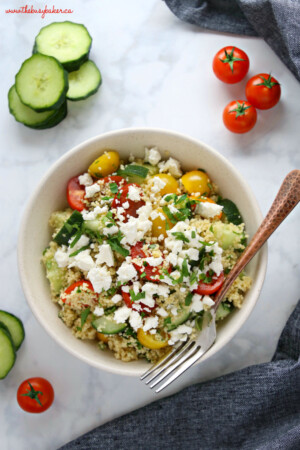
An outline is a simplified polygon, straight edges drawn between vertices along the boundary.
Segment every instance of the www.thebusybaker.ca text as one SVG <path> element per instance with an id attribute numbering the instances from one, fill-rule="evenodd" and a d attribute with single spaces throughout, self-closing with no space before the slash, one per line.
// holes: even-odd
<path id="1" fill-rule="evenodd" d="M 65 14 L 69 14 L 74 12 L 70 9 L 66 9 L 56 8 L 53 4 L 52 9 L 47 7 L 47 4 L 43 9 L 41 8 L 34 8 L 32 4 L 30 8 L 28 5 L 24 5 L 26 6 L 22 6 L 17 9 L 8 9 L 4 11 L 8 14 L 10 13 L 15 14 L 41 14 L 41 17 L 44 18 L 46 14 L 61 14 L 59 13 Z"/>

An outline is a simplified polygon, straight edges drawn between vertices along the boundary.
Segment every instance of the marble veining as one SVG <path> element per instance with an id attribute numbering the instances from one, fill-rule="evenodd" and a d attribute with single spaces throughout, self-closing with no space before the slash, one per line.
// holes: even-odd
<path id="1" fill-rule="evenodd" d="M 88 138 L 103 132 L 124 127 L 144 126 L 166 128 L 188 134 L 213 146 L 232 162 L 247 180 L 257 198 L 262 210 L 266 213 L 285 175 L 291 170 L 299 167 L 299 133 L 300 111 L 298 103 L 300 87 L 298 82 L 262 39 L 241 37 L 208 32 L 181 22 L 174 17 L 162 1 L 118 0 L 87 1 L 73 0 L 57 0 L 54 7 L 74 9 L 67 18 L 50 14 L 43 19 L 37 15 L 5 14 L 5 9 L 21 6 L 17 0 L 4 0 L 1 9 L 0 32 L 6 39 L 2 46 L 2 67 L 0 96 L 1 112 L 0 191 L 1 211 L 0 233 L 1 239 L 0 268 L 2 292 L 0 308 L 11 311 L 23 318 L 27 338 L 18 354 L 18 361 L 9 376 L 0 383 L 0 435 L 2 450 L 54 449 L 94 427 L 159 398 L 137 379 L 115 375 L 89 367 L 60 348 L 42 329 L 28 308 L 19 281 L 16 252 L 18 231 L 25 204 L 42 176 L 53 163 L 70 148 Z M 68 117 L 58 127 L 44 131 L 30 130 L 14 121 L 7 108 L 7 93 L 23 60 L 30 56 L 34 37 L 42 26 L 56 20 L 67 20 L 85 23 L 94 39 L 90 57 L 99 65 L 103 76 L 103 84 L 98 94 L 86 101 L 70 104 Z M 299 296 L 299 207 L 269 240 L 269 259 L 266 280 L 257 305 L 251 316 L 233 340 L 215 356 L 187 373 L 163 395 L 169 395 L 192 383 L 210 379 L 246 366 L 266 361 L 271 358 L 281 331 Z M 243 136 L 231 134 L 224 127 L 221 119 L 223 107 L 232 99 L 243 99 L 246 81 L 230 87 L 221 83 L 212 74 L 211 60 L 217 50 L 227 44 L 241 46 L 250 56 L 250 75 L 269 70 L 282 83 L 282 100 L 274 110 L 258 112 L 258 123 L 252 132 Z M 44 376 L 53 383 L 56 397 L 53 407 L 47 412 L 37 416 L 26 414 L 18 407 L 15 398 L 17 388 L 21 381 L 30 376 Z M 43 7 L 43 2 L 37 0 L 34 6 Z"/>

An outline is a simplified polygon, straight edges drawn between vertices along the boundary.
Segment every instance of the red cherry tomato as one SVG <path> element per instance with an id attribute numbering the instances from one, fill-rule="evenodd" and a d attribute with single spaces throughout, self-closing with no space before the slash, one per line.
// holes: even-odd
<path id="1" fill-rule="evenodd" d="M 79 280 L 71 285 L 67 288 L 65 289 L 64 294 L 61 295 L 61 299 L 63 303 L 66 303 L 66 296 L 72 293 L 74 290 L 83 286 L 83 284 L 85 285 L 87 290 L 91 291 L 91 293 L 94 293 L 94 290 L 92 285 L 90 281 L 84 280 Z M 98 295 L 95 293 L 94 297 L 95 303 L 98 302 Z M 88 307 L 88 305 L 83 305 L 85 304 L 81 305 L 84 307 Z"/>
<path id="2" fill-rule="evenodd" d="M 144 273 L 143 278 L 149 281 L 156 282 L 160 282 L 160 275 L 162 275 L 162 265 L 154 267 L 148 264 L 144 265 L 142 260 L 147 257 L 147 256 L 143 249 L 143 242 L 138 242 L 135 246 L 131 247 L 131 257 L 134 259 L 141 259 L 140 263 L 133 262 L 134 266 L 141 276 Z M 168 269 L 169 273 L 173 270 L 170 266 Z M 151 254 L 147 255 L 151 257 Z"/>
<path id="3" fill-rule="evenodd" d="M 226 127 L 231 131 L 235 133 L 244 133 L 250 131 L 254 126 L 256 122 L 257 118 L 257 114 L 256 109 L 248 102 L 239 100 L 230 102 L 225 108 L 223 112 L 223 121 Z"/>
<path id="4" fill-rule="evenodd" d="M 129 207 L 125 209 L 123 215 L 125 219 L 124 222 L 127 222 L 129 219 L 129 217 L 136 217 L 138 216 L 137 211 L 139 208 L 145 205 L 145 201 L 141 199 L 142 200 L 135 201 L 128 198 L 129 188 L 130 186 L 134 186 L 139 187 L 137 184 L 131 183 L 127 184 L 120 188 L 118 194 L 116 194 L 113 200 L 111 205 L 112 209 L 120 207 L 124 207 L 123 206 L 124 203 L 128 202 L 129 206 Z"/>
<path id="5" fill-rule="evenodd" d="M 224 280 L 224 274 L 222 271 L 219 276 L 215 275 L 212 278 L 212 279 L 211 283 L 204 283 L 203 281 L 199 281 L 197 289 L 194 292 L 200 295 L 210 295 L 216 292 L 220 289 L 223 284 Z"/>
<path id="6" fill-rule="evenodd" d="M 49 381 L 43 378 L 39 377 L 30 378 L 22 382 L 18 389 L 17 394 L 17 400 L 20 407 L 25 411 L 31 413 L 40 413 L 45 411 L 52 405 L 54 398 L 54 391 L 52 386 Z"/>
<path id="7" fill-rule="evenodd" d="M 115 183 L 119 186 L 122 182 L 126 183 L 126 181 L 123 177 L 119 176 L 107 176 L 102 179 L 104 183 L 104 184 L 111 183 Z"/>
<path id="8" fill-rule="evenodd" d="M 149 313 L 157 306 L 155 305 L 151 307 L 150 307 L 144 304 L 143 303 L 142 301 L 137 304 L 131 299 L 130 293 L 124 292 L 122 288 L 122 295 L 124 302 L 128 308 L 132 308 L 134 310 L 141 311 L 145 313 Z M 140 305 L 141 309 L 139 309 L 137 305 Z"/>
<path id="9" fill-rule="evenodd" d="M 232 84 L 240 81 L 244 78 L 247 73 L 249 69 L 249 59 L 246 53 L 242 50 L 236 47 L 231 46 L 227 46 L 218 51 L 213 60 L 213 70 L 218 79 L 226 83 Z"/>
<path id="10" fill-rule="evenodd" d="M 69 204 L 70 207 L 75 210 L 81 211 L 83 210 L 85 206 L 83 202 L 85 195 L 85 186 L 79 184 L 79 176 L 75 176 L 68 181 L 67 188 L 67 200 Z"/>
<path id="11" fill-rule="evenodd" d="M 249 102 L 255 107 L 262 110 L 269 109 L 275 106 L 279 101 L 281 94 L 281 89 L 280 85 L 276 79 L 269 74 L 261 73 L 254 76 L 247 82 L 246 89 L 246 96 Z"/>

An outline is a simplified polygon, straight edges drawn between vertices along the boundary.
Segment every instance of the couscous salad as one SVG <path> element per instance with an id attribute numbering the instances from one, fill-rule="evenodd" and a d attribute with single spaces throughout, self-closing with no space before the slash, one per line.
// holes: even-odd
<path id="1" fill-rule="evenodd" d="M 247 239 L 244 223 L 235 204 L 228 199 L 223 199 L 216 186 L 203 167 L 184 173 L 179 162 L 171 157 L 165 160 L 157 148 L 146 148 L 144 159 L 138 159 L 131 155 L 128 161 L 121 161 L 118 152 L 114 150 L 106 150 L 81 174 L 70 179 L 67 184 L 68 209 L 51 213 L 50 221 L 53 237 L 42 258 L 50 285 L 52 300 L 59 305 L 59 316 L 76 338 L 96 341 L 101 350 L 110 349 L 116 358 L 127 361 L 143 358 L 153 362 L 170 350 L 171 346 L 192 336 L 200 330 L 204 312 L 209 310 L 214 304 L 214 295 L 221 287 L 225 278 L 245 248 Z M 222 320 L 233 310 L 242 306 L 245 294 L 251 285 L 251 278 L 243 273 L 235 282 L 217 311 L 217 320 Z"/>

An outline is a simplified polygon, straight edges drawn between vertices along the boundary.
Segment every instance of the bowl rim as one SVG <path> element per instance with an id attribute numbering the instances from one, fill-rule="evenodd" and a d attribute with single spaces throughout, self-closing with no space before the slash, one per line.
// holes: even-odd
<path id="1" fill-rule="evenodd" d="M 85 147 L 91 145 L 99 140 L 124 134 L 133 133 L 151 134 L 156 133 L 191 142 L 191 144 L 204 147 L 206 149 L 233 171 L 236 177 L 242 185 L 251 200 L 251 204 L 258 218 L 262 221 L 263 216 L 258 203 L 248 183 L 229 160 L 211 146 L 197 139 L 181 133 L 163 128 L 149 127 L 130 127 L 110 131 L 96 135 L 90 138 L 85 140 L 68 150 L 55 161 L 41 178 L 37 185 L 32 192 L 23 212 L 19 228 L 17 248 L 18 269 L 23 291 L 28 304 L 34 316 L 48 334 L 51 337 L 63 348 L 71 354 L 79 359 L 96 368 L 120 375 L 138 376 L 142 374 L 144 370 L 132 370 L 124 362 L 124 370 L 120 369 L 116 366 L 110 366 L 107 362 L 102 360 L 94 361 L 72 348 L 57 336 L 54 330 L 49 326 L 47 321 L 39 316 L 39 312 L 35 305 L 29 282 L 26 277 L 23 269 L 24 263 L 24 240 L 27 222 L 40 191 L 45 182 L 57 169 L 60 166 L 73 155 L 75 155 Z M 257 268 L 255 277 L 257 289 L 252 301 L 248 306 L 248 313 L 240 320 L 236 326 L 227 330 L 226 335 L 222 340 L 222 344 L 214 349 L 214 345 L 201 359 L 196 365 L 213 356 L 226 346 L 229 342 L 241 329 L 251 314 L 259 298 L 265 278 L 267 267 L 268 253 L 267 244 L 265 244 L 258 253 L 260 260 Z"/>

